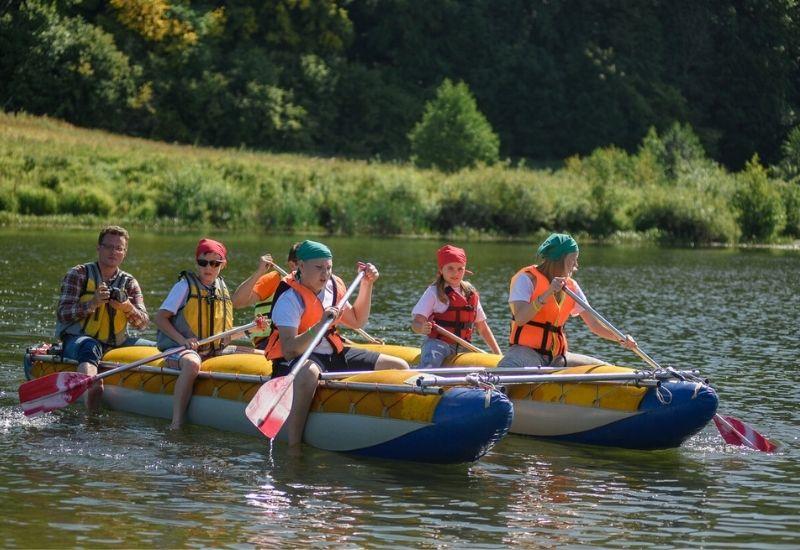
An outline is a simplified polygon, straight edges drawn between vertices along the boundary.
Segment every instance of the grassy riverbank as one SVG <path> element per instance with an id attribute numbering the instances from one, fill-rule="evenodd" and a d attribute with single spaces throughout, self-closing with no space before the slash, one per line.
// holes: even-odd
<path id="1" fill-rule="evenodd" d="M 692 149 L 686 151 L 651 131 L 635 156 L 614 148 L 600 149 L 587 158 L 569 158 L 561 169 L 550 171 L 507 165 L 469 170 L 450 175 L 399 165 L 171 145 L 78 128 L 51 119 L 0 114 L 0 223 L 8 225 L 94 225 L 105 220 L 134 225 L 169 228 L 208 226 L 236 229 L 257 227 L 260 231 L 429 236 L 443 234 L 477 238 L 521 238 L 552 230 L 564 230 L 599 239 L 628 238 L 661 239 L 684 243 L 785 242 L 800 236 L 800 184 L 770 178 L 766 169 L 753 160 L 741 173 L 731 174 Z"/>

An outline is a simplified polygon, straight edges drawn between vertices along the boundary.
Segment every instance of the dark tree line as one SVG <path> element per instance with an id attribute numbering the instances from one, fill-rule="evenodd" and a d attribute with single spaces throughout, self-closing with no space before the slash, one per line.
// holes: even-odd
<path id="1" fill-rule="evenodd" d="M 589 1 L 461 0 L 282 0 L 264 1 L 112 0 L 0 1 L 0 103 L 4 110 L 53 115 L 75 123 L 158 139 L 212 145 L 404 160 L 411 154 L 408 135 L 445 78 L 466 83 L 499 138 L 501 156 L 539 161 L 557 160 L 612 144 L 633 151 L 651 126 L 663 131 L 676 121 L 693 127 L 709 155 L 737 170 L 756 152 L 768 164 L 781 159 L 780 145 L 797 122 L 800 105 L 800 5 L 793 0 L 696 1 L 686 0 Z"/>

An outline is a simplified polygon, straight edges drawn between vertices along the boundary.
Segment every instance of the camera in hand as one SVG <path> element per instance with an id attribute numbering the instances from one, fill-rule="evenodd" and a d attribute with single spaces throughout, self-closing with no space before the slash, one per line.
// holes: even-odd
<path id="1" fill-rule="evenodd" d="M 109 292 L 110 299 L 121 303 L 127 301 L 128 297 L 126 292 L 123 288 L 112 287 Z"/>

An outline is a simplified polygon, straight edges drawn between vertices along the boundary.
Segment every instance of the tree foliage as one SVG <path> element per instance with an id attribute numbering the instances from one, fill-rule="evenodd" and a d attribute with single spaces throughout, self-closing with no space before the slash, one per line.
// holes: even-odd
<path id="1" fill-rule="evenodd" d="M 49 114 L 74 122 L 157 139 L 203 144 L 407 160 L 411 153 L 407 135 L 421 118 L 432 91 L 447 77 L 466 84 L 500 140 L 500 156 L 544 161 L 559 160 L 613 145 L 631 153 L 651 127 L 663 136 L 672 128 L 693 127 L 698 144 L 713 159 L 737 170 L 756 152 L 767 164 L 778 165 L 785 154 L 780 147 L 800 119 L 800 2 L 782 0 L 608 2 L 603 0 L 581 2 L 461 0 L 358 0 L 227 0 L 223 3 L 209 0 L 11 0 L 0 4 L 0 102 L 5 110 Z"/>
<path id="2" fill-rule="evenodd" d="M 435 167 L 448 172 L 452 172 L 481 163 L 492 164 L 498 160 L 499 140 L 486 119 L 479 111 L 474 98 L 464 82 L 454 84 L 446 78 L 436 93 L 436 97 L 427 104 L 422 118 L 409 134 L 414 163 L 422 167 Z"/>
<path id="3" fill-rule="evenodd" d="M 738 211 L 738 216 L 743 238 L 748 240 L 763 241 L 771 240 L 785 225 L 785 213 L 781 198 L 779 189 L 768 179 L 766 170 L 762 167 L 756 155 L 746 165 L 745 169 L 739 176 L 740 182 L 733 198 L 733 203 Z"/>

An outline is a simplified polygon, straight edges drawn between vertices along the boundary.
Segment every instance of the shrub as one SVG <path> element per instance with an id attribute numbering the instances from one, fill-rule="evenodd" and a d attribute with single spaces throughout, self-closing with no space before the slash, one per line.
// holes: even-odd
<path id="1" fill-rule="evenodd" d="M 43 187 L 58 192 L 60 185 L 60 179 L 57 174 L 48 174 L 42 176 L 39 180 L 39 184 Z"/>
<path id="2" fill-rule="evenodd" d="M 369 206 L 363 214 L 364 225 L 363 230 L 374 234 L 389 235 L 407 234 L 426 230 L 432 211 L 435 207 L 427 188 L 427 183 L 420 178 L 404 178 L 401 174 L 389 173 L 380 178 L 376 185 L 370 188 L 367 197 L 367 202 Z"/>
<path id="3" fill-rule="evenodd" d="M 261 181 L 256 194 L 257 200 L 256 216 L 261 226 L 268 230 L 290 230 L 305 229 L 317 225 L 317 210 L 314 204 L 306 198 L 306 191 L 308 183 L 301 171 L 293 172 L 287 170 L 267 174 L 265 178 Z"/>
<path id="4" fill-rule="evenodd" d="M 789 132 L 786 139 L 781 146 L 782 156 L 781 160 L 777 168 L 778 175 L 787 180 L 791 180 L 796 178 L 800 178 L 800 126 L 797 126 Z"/>
<path id="5" fill-rule="evenodd" d="M 601 182 L 593 182 L 591 186 L 591 208 L 589 215 L 588 229 L 591 233 L 601 236 L 607 236 L 618 230 L 627 229 L 629 225 L 624 208 L 626 201 L 622 198 L 623 193 L 619 186 L 608 185 Z"/>
<path id="6" fill-rule="evenodd" d="M 83 214 L 92 214 L 100 216 L 105 216 L 111 213 L 114 209 L 114 201 L 110 195 L 102 190 L 95 187 L 78 187 L 67 190 L 60 196 L 59 211 L 63 213 L 78 215 Z"/>
<path id="7" fill-rule="evenodd" d="M 768 179 L 766 170 L 761 166 L 757 154 L 746 164 L 745 168 L 737 177 L 738 181 L 737 188 L 732 198 L 732 204 L 737 210 L 737 216 L 743 239 L 751 240 L 770 240 L 783 228 L 785 221 L 785 215 L 780 195 L 775 185 Z"/>
<path id="8" fill-rule="evenodd" d="M 552 196 L 541 182 L 537 182 L 528 171 L 492 167 L 466 172 L 461 172 L 448 178 L 443 186 L 438 212 L 435 216 L 433 225 L 438 230 L 447 232 L 460 227 L 499 232 L 511 235 L 524 235 L 550 225 L 552 220 L 553 203 Z"/>
<path id="9" fill-rule="evenodd" d="M 493 131 L 487 119 L 479 111 L 475 100 L 466 84 L 462 82 L 454 85 L 446 78 L 437 91 L 435 99 L 427 103 L 422 120 L 418 122 L 409 134 L 414 163 L 421 167 L 435 167 L 448 172 L 453 172 L 463 168 L 473 166 L 481 162 L 491 164 L 497 161 L 499 156 L 499 138 Z"/>
<path id="10" fill-rule="evenodd" d="M 639 231 L 658 230 L 664 240 L 697 243 L 724 242 L 734 242 L 738 236 L 737 226 L 733 214 L 723 201 L 698 200 L 698 196 L 693 191 L 679 191 L 672 189 L 654 188 L 641 196 L 641 202 L 633 209 L 633 228 Z"/>
<path id="11" fill-rule="evenodd" d="M 791 181 L 793 182 L 781 182 L 779 187 L 785 211 L 786 220 L 785 224 L 784 233 L 789 236 L 796 237 L 800 237 L 800 182 Z"/>
<path id="12" fill-rule="evenodd" d="M 575 157 L 569 158 L 565 167 L 568 172 L 591 182 L 616 185 L 630 182 L 634 173 L 635 161 L 628 153 L 621 149 L 612 146 L 595 150 L 588 156 L 584 158 Z"/>
<path id="13" fill-rule="evenodd" d="M 11 212 L 17 211 L 18 205 L 17 199 L 13 192 L 12 188 L 9 186 L 0 184 L 0 211 Z"/>
<path id="14" fill-rule="evenodd" d="M 588 232 L 593 223 L 591 194 L 586 183 L 582 181 L 575 181 L 569 188 L 568 192 L 559 193 L 555 199 L 554 204 L 552 228 L 572 232 Z"/>
<path id="15" fill-rule="evenodd" d="M 699 139 L 689 124 L 683 125 L 676 122 L 660 137 L 654 128 L 650 128 L 640 147 L 640 154 L 652 154 L 662 167 L 667 178 L 673 180 L 682 173 L 690 170 L 695 166 L 709 163 L 704 149 Z"/>
<path id="16" fill-rule="evenodd" d="M 58 209 L 58 200 L 55 192 L 46 188 L 30 186 L 24 186 L 17 189 L 17 197 L 19 205 L 18 210 L 21 214 L 44 215 L 55 214 Z"/>

